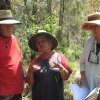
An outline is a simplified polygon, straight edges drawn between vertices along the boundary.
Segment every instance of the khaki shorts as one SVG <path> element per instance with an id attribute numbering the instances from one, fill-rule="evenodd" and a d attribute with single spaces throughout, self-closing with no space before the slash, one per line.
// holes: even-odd
<path id="1" fill-rule="evenodd" d="M 22 100 L 22 95 L 20 94 L 16 94 L 14 95 L 2 96 L 0 96 L 0 100 Z"/>

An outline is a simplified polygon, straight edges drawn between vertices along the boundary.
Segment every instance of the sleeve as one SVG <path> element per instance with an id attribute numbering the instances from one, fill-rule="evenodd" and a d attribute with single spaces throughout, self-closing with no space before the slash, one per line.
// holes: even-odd
<path id="1" fill-rule="evenodd" d="M 21 44 L 19 40 L 16 36 L 12 35 L 12 38 L 15 43 L 17 48 L 20 52 L 21 57 L 23 58 L 23 54 L 21 48 Z"/>
<path id="2" fill-rule="evenodd" d="M 85 66 L 86 60 L 85 62 L 86 57 L 84 57 L 88 54 L 89 50 L 90 49 L 86 49 L 88 48 L 86 47 L 91 48 L 90 46 L 92 41 L 91 40 L 93 39 L 89 38 L 88 38 L 85 44 L 84 45 L 84 46 L 81 57 L 80 62 L 80 71 L 85 71 L 85 68 L 86 64 Z"/>
<path id="3" fill-rule="evenodd" d="M 80 71 L 85 71 L 86 64 L 87 60 L 86 60 L 89 55 L 91 49 L 95 40 L 94 39 L 93 37 L 89 37 L 84 45 L 83 51 L 81 56 L 80 63 Z"/>
<path id="4" fill-rule="evenodd" d="M 85 71 L 85 46 L 83 52 L 83 54 L 82 52 L 80 63 L 80 71 Z"/>
<path id="5" fill-rule="evenodd" d="M 62 54 L 60 54 L 62 66 L 63 65 L 68 71 L 70 75 L 72 72 L 72 70 L 70 66 L 69 67 L 68 59 Z"/>

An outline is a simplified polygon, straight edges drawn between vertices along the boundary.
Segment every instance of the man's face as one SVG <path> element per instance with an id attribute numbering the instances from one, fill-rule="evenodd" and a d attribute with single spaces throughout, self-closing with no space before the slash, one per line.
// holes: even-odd
<path id="1" fill-rule="evenodd" d="M 96 38 L 97 42 L 99 42 L 100 44 L 100 25 L 93 25 L 91 26 L 91 30 L 92 32 L 94 37 Z"/>
<path id="2" fill-rule="evenodd" d="M 14 25 L 12 24 L 1 24 L 0 27 L 1 34 L 6 37 L 10 37 L 13 33 L 14 29 Z"/>

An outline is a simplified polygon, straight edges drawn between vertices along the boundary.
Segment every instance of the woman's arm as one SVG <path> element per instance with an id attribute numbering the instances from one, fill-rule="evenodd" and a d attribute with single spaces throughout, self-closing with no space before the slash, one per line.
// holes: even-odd
<path id="1" fill-rule="evenodd" d="M 61 61 L 57 63 L 54 63 L 56 68 L 57 66 L 60 70 L 61 77 L 63 80 L 67 80 L 72 72 L 72 71 L 68 63 L 67 58 L 62 54 L 60 54 L 57 56 L 61 58 Z"/>
<path id="2" fill-rule="evenodd" d="M 28 84 L 28 85 L 32 86 L 34 83 L 34 75 L 32 66 L 30 66 L 27 72 L 26 81 Z"/>

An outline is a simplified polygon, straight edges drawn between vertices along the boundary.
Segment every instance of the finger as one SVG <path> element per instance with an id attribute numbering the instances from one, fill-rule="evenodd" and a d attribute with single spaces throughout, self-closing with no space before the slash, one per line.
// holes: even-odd
<path id="1" fill-rule="evenodd" d="M 53 65 L 58 65 L 58 63 L 56 62 L 52 62 L 55 64 Z"/>

